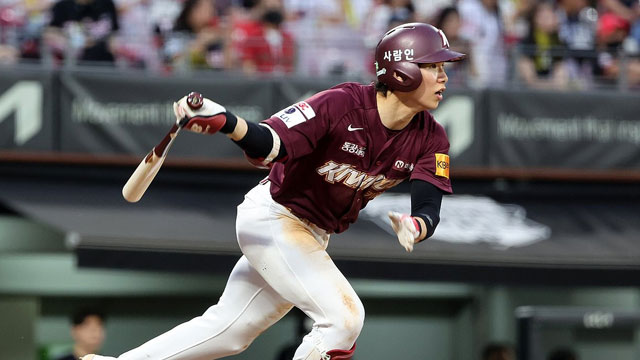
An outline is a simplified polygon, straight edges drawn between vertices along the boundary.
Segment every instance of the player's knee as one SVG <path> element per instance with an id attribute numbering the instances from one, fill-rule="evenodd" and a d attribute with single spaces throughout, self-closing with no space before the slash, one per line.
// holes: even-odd
<path id="1" fill-rule="evenodd" d="M 365 312 L 363 304 L 358 299 L 356 309 L 352 314 L 351 321 L 345 326 L 350 335 L 349 338 L 349 343 L 355 342 L 361 331 L 363 327 L 364 323 L 365 316 Z"/>
<path id="2" fill-rule="evenodd" d="M 341 344 L 335 344 L 336 348 L 349 348 L 355 342 L 361 331 L 364 323 L 365 315 L 364 307 L 359 299 L 356 298 L 351 301 L 345 301 L 345 307 L 342 314 L 333 321 L 333 328 L 336 333 L 335 335 L 335 339 L 340 339 Z"/>
<path id="3" fill-rule="evenodd" d="M 240 322 L 234 322 L 235 318 L 231 316 L 232 312 L 227 311 L 218 304 L 209 308 L 203 315 L 192 320 L 197 323 L 199 328 L 212 333 L 220 333 L 216 338 L 218 343 L 222 343 L 225 351 L 228 355 L 234 355 L 242 352 L 248 348 L 259 333 L 248 331 L 248 326 Z M 228 326 L 223 332 L 219 332 L 221 324 L 233 324 L 232 326 Z"/>
<path id="4" fill-rule="evenodd" d="M 240 353 L 247 349 L 251 343 L 252 342 L 244 342 L 242 343 L 235 343 L 229 344 L 228 350 L 229 354 L 227 355 L 235 355 Z"/>

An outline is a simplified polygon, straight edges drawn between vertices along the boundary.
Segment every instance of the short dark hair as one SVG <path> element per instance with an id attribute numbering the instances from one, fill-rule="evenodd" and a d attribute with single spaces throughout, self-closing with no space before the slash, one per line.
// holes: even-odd
<path id="1" fill-rule="evenodd" d="M 376 81 L 375 84 L 375 88 L 376 92 L 379 92 L 386 96 L 386 95 L 389 90 L 389 89 L 388 85 L 379 81 Z"/>
<path id="2" fill-rule="evenodd" d="M 83 308 L 73 313 L 71 320 L 72 325 L 75 326 L 82 324 L 86 319 L 87 317 L 92 316 L 97 316 L 103 323 L 105 320 L 105 315 L 101 310 L 92 308 Z"/>

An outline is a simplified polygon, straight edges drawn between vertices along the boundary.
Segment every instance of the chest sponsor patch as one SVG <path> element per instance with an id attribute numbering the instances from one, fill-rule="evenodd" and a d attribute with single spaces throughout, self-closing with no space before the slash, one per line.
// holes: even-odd
<path id="1" fill-rule="evenodd" d="M 404 161 L 399 159 L 397 160 L 396 160 L 394 164 L 393 169 L 401 171 L 405 171 L 412 172 L 414 168 L 414 164 L 407 161 Z"/>
<path id="2" fill-rule="evenodd" d="M 360 146 L 360 145 L 348 142 L 345 142 L 342 146 L 341 150 L 349 153 L 354 154 L 360 157 L 364 157 L 365 155 L 366 147 Z"/>
<path id="3" fill-rule="evenodd" d="M 315 112 L 308 103 L 302 101 L 286 108 L 276 113 L 271 117 L 276 117 L 283 121 L 285 125 L 289 128 L 304 122 L 311 118 L 315 117 Z"/>
<path id="4" fill-rule="evenodd" d="M 446 154 L 435 153 L 435 162 L 436 168 L 435 175 L 447 178 L 448 180 L 449 176 L 449 156 Z"/>

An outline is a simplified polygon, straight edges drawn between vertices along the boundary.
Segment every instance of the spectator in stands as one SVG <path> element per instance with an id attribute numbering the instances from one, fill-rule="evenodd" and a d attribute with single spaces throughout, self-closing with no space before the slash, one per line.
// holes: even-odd
<path id="1" fill-rule="evenodd" d="M 410 23 L 416 21 L 416 15 L 415 8 L 411 0 L 390 0 L 391 10 L 391 15 L 390 20 L 388 26 L 389 29 L 393 28 L 404 23 Z"/>
<path id="2" fill-rule="evenodd" d="M 456 7 L 450 6 L 441 10 L 436 19 L 433 25 L 440 29 L 445 33 L 450 45 L 451 49 L 458 52 L 468 54 L 471 52 L 470 43 L 465 39 L 460 36 L 461 22 L 460 16 Z M 462 85 L 466 85 L 468 81 L 469 72 L 474 72 L 470 65 L 472 63 L 468 60 L 463 62 L 455 62 L 447 64 L 447 73 L 449 80 L 449 84 Z"/>
<path id="3" fill-rule="evenodd" d="M 39 53 L 41 35 L 46 23 L 45 15 L 54 0 L 34 0 L 30 1 L 10 0 L 0 0 L 0 63 L 15 63 L 21 58 L 36 59 L 40 57 L 40 51 Z"/>
<path id="4" fill-rule="evenodd" d="M 505 25 L 506 42 L 510 44 L 516 44 L 521 40 L 525 38 L 529 32 L 530 26 L 528 16 L 531 12 L 535 4 L 537 4 L 539 0 L 509 0 L 511 1 L 501 2 L 502 17 L 504 21 Z"/>
<path id="5" fill-rule="evenodd" d="M 51 7 L 54 3 L 54 0 L 33 0 L 29 1 L 22 1 L 20 2 L 24 8 L 25 18 L 25 22 L 23 27 L 21 44 L 20 47 L 20 55 L 22 59 L 41 59 L 41 54 L 40 52 L 41 48 L 42 34 L 47 26 L 48 18 L 48 13 Z"/>
<path id="6" fill-rule="evenodd" d="M 227 16 L 234 3 L 238 2 L 236 1 L 238 0 L 216 0 L 215 3 L 215 10 L 217 15 L 218 13 L 218 17 L 222 18 Z"/>
<path id="7" fill-rule="evenodd" d="M 262 7 L 258 21 L 249 26 L 236 27 L 232 36 L 237 43 L 234 47 L 238 52 L 243 72 L 247 74 L 264 73 L 290 73 L 294 71 L 295 59 L 295 47 L 293 38 L 282 26 L 284 19 L 284 12 L 280 4 L 275 3 Z"/>
<path id="8" fill-rule="evenodd" d="M 138 68 L 147 68 L 157 70 L 159 69 L 158 39 L 156 37 L 156 25 L 152 16 L 148 16 L 151 12 L 152 0 L 114 0 L 118 11 L 120 22 L 120 29 L 115 46 L 115 50 L 118 60 L 125 62 L 129 67 Z"/>
<path id="9" fill-rule="evenodd" d="M 13 64 L 17 61 L 19 53 L 15 46 L 10 45 L 6 44 L 0 44 L 0 65 L 4 65 Z"/>
<path id="10" fill-rule="evenodd" d="M 566 348 L 561 348 L 559 349 L 554 350 L 547 355 L 547 360 L 579 360 L 578 356 L 577 355 L 573 350 Z"/>
<path id="11" fill-rule="evenodd" d="M 520 55 L 517 61 L 518 73 L 529 87 L 542 89 L 565 89 L 568 84 L 568 76 L 563 57 L 564 53 L 564 46 L 561 42 L 558 35 L 558 19 L 552 2 L 543 0 L 537 3 L 530 12 L 528 18 L 531 25 L 528 35 L 520 44 Z"/>
<path id="12" fill-rule="evenodd" d="M 82 309 L 72 315 L 71 322 L 71 336 L 74 342 L 72 350 L 70 353 L 60 357 L 56 360 L 78 360 L 85 355 L 99 351 L 103 344 L 105 337 L 104 321 L 105 319 L 104 315 L 101 311 L 94 309 Z"/>
<path id="13" fill-rule="evenodd" d="M 8 4 L 5 0 L 0 3 L 0 64 L 11 64 L 16 62 L 19 56 L 19 32 L 22 26 L 23 19 L 15 8 L 19 5 L 11 0 Z"/>
<path id="14" fill-rule="evenodd" d="M 640 16 L 640 3 L 636 0 L 601 0 L 600 5 L 596 37 L 598 53 L 596 73 L 601 83 L 612 85 L 617 85 L 620 81 L 624 81 L 633 86 L 640 84 L 640 61 L 637 57 L 638 53 L 638 44 L 631 35 L 631 26 Z M 628 57 L 622 61 L 621 56 Z"/>
<path id="15" fill-rule="evenodd" d="M 598 27 L 599 32 L 607 30 L 602 28 L 607 27 L 621 30 L 628 36 L 633 25 L 635 31 L 636 29 L 640 28 L 640 2 L 636 0 L 600 0 L 598 11 L 600 13 Z"/>
<path id="16" fill-rule="evenodd" d="M 507 344 L 501 343 L 489 343 L 483 348 L 481 358 L 483 360 L 516 360 L 515 353 L 512 346 Z"/>
<path id="17" fill-rule="evenodd" d="M 373 59 L 375 49 L 380 38 L 390 29 L 400 24 L 415 21 L 415 11 L 412 2 L 401 0 L 374 0 L 371 4 L 369 9 L 362 24 L 361 31 L 367 51 L 371 53 L 369 62 L 366 66 L 371 74 L 375 76 L 375 68 Z"/>
<path id="18" fill-rule="evenodd" d="M 365 39 L 365 46 L 371 50 L 371 57 L 373 58 L 375 48 L 379 40 L 389 29 L 389 25 L 392 13 L 391 0 L 373 0 L 372 4 L 365 16 L 362 26 L 362 32 Z"/>
<path id="19" fill-rule="evenodd" d="M 227 59 L 226 32 L 219 25 L 219 20 L 216 15 L 213 0 L 186 0 L 174 26 L 173 31 L 169 34 L 164 46 L 165 55 L 171 64 L 181 70 L 194 68 L 203 69 L 214 69 L 219 70 L 227 68 Z"/>
<path id="20" fill-rule="evenodd" d="M 631 39 L 635 40 L 635 45 L 640 48 L 640 17 L 633 22 L 632 22 L 630 34 Z"/>
<path id="21" fill-rule="evenodd" d="M 181 12 L 183 5 L 182 6 L 183 0 L 150 0 L 149 5 L 149 13 L 146 14 L 151 20 L 155 27 L 156 32 L 161 35 L 166 34 L 173 30 L 174 25 L 177 18 Z"/>
<path id="22" fill-rule="evenodd" d="M 113 47 L 112 40 L 119 28 L 117 11 L 112 0 L 59 0 L 51 10 L 51 21 L 45 33 L 45 40 L 48 45 L 57 56 L 82 62 L 90 62 L 94 64 L 112 64 L 115 60 L 112 49 Z"/>
<path id="23" fill-rule="evenodd" d="M 295 38 L 297 53 L 297 72 L 305 76 L 349 75 L 356 76 L 370 72 L 371 57 L 366 56 L 368 51 L 365 45 L 365 37 L 362 33 L 362 24 L 372 4 L 370 0 L 283 0 L 287 21 L 285 27 Z"/>
<path id="24" fill-rule="evenodd" d="M 507 70 L 507 62 L 504 45 L 504 27 L 499 7 L 498 0 L 461 0 L 458 9 L 460 13 L 462 24 L 460 35 L 472 44 L 471 47 L 470 62 L 475 70 L 470 79 L 470 84 L 475 87 L 503 86 L 506 82 Z"/>
<path id="25" fill-rule="evenodd" d="M 156 49 L 155 54 L 159 59 L 150 59 L 151 64 L 145 64 L 150 69 L 168 73 L 172 71 L 172 63 L 169 57 L 164 51 L 166 45 L 165 40 L 171 39 L 171 35 L 176 21 L 183 8 L 182 0 L 149 0 L 149 4 L 145 6 L 147 11 L 145 15 L 148 23 L 152 24 L 153 28 L 153 34 L 154 44 L 151 45 Z"/>
<path id="26" fill-rule="evenodd" d="M 232 67 L 238 69 L 242 69 L 242 59 L 241 61 L 242 47 L 246 40 L 248 33 L 255 32 L 260 28 L 260 19 L 264 11 L 264 4 L 259 0 L 242 0 L 230 7 L 229 11 L 231 60 Z"/>
<path id="27" fill-rule="evenodd" d="M 589 88 L 592 84 L 593 72 L 596 58 L 595 35 L 597 12 L 592 8 L 588 6 L 587 0 L 558 0 L 559 38 L 565 45 L 567 49 L 566 63 L 570 86 L 580 89 Z"/>
<path id="28" fill-rule="evenodd" d="M 411 1 L 415 9 L 415 16 L 418 22 L 425 22 L 429 23 L 434 24 L 437 20 L 442 11 L 447 8 L 453 7 L 457 8 L 458 0 L 432 0 L 428 1 Z M 517 1 L 515 0 L 509 0 L 512 1 Z"/>

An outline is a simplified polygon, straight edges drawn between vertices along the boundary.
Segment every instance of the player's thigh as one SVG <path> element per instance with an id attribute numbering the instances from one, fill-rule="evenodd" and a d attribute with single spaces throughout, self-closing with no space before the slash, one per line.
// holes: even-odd
<path id="1" fill-rule="evenodd" d="M 252 265 L 269 285 L 284 298 L 313 317 L 316 322 L 322 318 L 348 316 L 363 317 L 362 305 L 354 290 L 324 249 L 324 246 L 314 233 L 298 219 L 283 211 L 277 206 L 272 206 L 265 211 L 253 213 L 254 209 L 245 209 L 238 217 L 238 239 L 244 254 Z"/>

